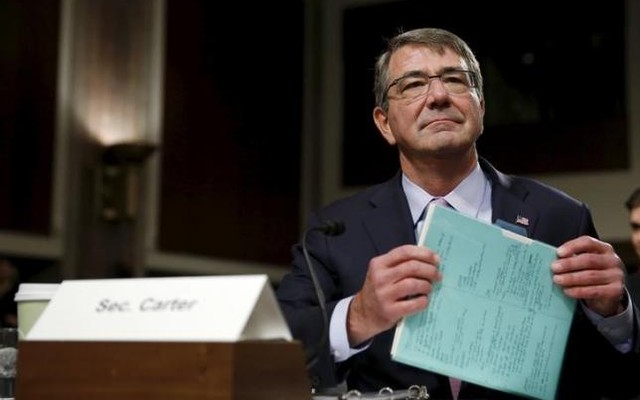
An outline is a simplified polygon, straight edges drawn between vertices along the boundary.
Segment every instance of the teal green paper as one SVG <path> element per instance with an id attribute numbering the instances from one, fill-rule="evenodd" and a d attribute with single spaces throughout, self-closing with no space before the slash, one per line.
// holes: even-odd
<path id="1" fill-rule="evenodd" d="M 433 206 L 428 210 L 418 243 L 435 251 L 440 255 L 443 280 L 435 286 L 426 309 L 403 319 L 396 328 L 391 357 L 396 361 L 495 389 L 537 399 L 549 400 L 554 398 L 576 301 L 568 297 L 552 281 L 551 263 L 556 259 L 556 248 L 493 225 L 488 224 L 442 206 Z"/>

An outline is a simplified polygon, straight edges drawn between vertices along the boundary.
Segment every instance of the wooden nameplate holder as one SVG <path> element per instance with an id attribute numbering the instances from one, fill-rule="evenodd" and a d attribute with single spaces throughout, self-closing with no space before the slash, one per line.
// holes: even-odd
<path id="1" fill-rule="evenodd" d="M 138 400 L 142 399 L 165 400 L 306 400 L 311 399 L 311 387 L 306 372 L 303 352 L 300 342 L 272 341 L 247 341 L 231 343 L 213 342 L 136 342 L 22 341 L 19 345 L 18 368 L 16 395 L 21 400 Z"/>

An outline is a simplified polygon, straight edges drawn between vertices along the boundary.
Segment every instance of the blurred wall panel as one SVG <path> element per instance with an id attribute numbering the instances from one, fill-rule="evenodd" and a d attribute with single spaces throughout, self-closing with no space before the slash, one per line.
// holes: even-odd
<path id="1" fill-rule="evenodd" d="M 60 1 L 54 0 L 41 1 L 36 0 L 0 0 L 0 215 L 0 230 L 41 235 L 49 235 L 51 227 L 53 150 L 55 134 L 55 112 Z"/>
<path id="2" fill-rule="evenodd" d="M 194 0 L 167 2 L 166 56 L 161 185 L 160 191 L 158 251 L 255 262 L 286 264 L 290 257 L 290 247 L 298 237 L 301 157 L 300 148 L 302 123 L 303 1 L 289 2 L 220 3 Z"/>

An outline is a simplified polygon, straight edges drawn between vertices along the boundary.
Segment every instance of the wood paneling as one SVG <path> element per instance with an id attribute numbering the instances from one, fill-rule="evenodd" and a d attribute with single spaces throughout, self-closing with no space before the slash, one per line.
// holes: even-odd
<path id="1" fill-rule="evenodd" d="M 46 1 L 34 0 L 0 0 L 0 189 L 0 230 L 16 231 L 23 233 L 46 235 L 50 233 L 51 225 L 53 150 L 55 123 L 56 89 L 60 2 L 53 0 Z"/>
<path id="2" fill-rule="evenodd" d="M 167 3 L 166 67 L 159 226 L 159 251 L 192 254 L 201 256 L 273 263 L 288 263 L 290 256 L 290 247 L 297 238 L 299 223 L 299 198 L 301 159 L 303 5 L 302 1 L 287 3 L 287 13 L 272 3 L 228 3 L 223 6 L 218 3 L 191 0 Z"/>

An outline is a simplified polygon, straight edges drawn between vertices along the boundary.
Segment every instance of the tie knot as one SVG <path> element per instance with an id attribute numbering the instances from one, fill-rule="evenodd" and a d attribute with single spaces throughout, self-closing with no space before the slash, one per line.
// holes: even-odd
<path id="1" fill-rule="evenodd" d="M 424 208 L 415 223 L 414 226 L 415 233 L 417 238 L 422 227 L 426 213 L 429 207 L 436 204 L 446 207 L 452 208 L 450 204 L 442 197 L 433 197 L 429 202 Z"/>
<path id="2" fill-rule="evenodd" d="M 423 221 L 427 211 L 430 206 L 437 204 L 442 206 L 451 208 L 451 205 L 442 197 L 433 197 L 427 204 L 423 209 L 421 213 L 418 217 L 415 223 L 415 227 Z"/>
<path id="3" fill-rule="evenodd" d="M 435 204 L 441 205 L 447 207 L 451 207 L 450 205 L 444 197 L 437 197 L 439 198 L 433 198 L 428 205 Z"/>

